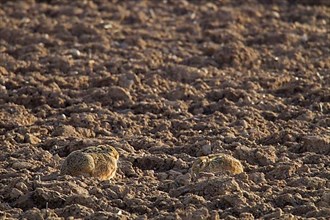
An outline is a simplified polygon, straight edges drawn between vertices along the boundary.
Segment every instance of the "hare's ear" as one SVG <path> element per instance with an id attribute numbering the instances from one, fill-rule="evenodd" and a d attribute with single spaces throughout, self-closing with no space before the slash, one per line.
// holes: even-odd
<path id="1" fill-rule="evenodd" d="M 119 154 L 116 150 L 116 152 L 114 152 L 114 156 L 117 161 L 119 158 Z"/>
<path id="2" fill-rule="evenodd" d="M 117 161 L 119 159 L 119 155 L 118 151 L 114 148 L 112 146 L 112 151 L 110 153 Z"/>

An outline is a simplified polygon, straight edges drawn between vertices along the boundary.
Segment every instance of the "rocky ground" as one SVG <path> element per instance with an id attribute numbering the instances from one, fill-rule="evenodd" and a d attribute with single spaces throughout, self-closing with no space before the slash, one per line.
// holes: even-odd
<path id="1" fill-rule="evenodd" d="M 330 218 L 330 27 L 330 5 L 328 0 L 274 0 L 202 1 L 170 0 L 130 1 L 69 1 L 45 0 L 11 1 L 1 0 L 0 17 L 0 219 L 62 219 L 66 218 L 107 219 L 248 219 L 260 218 L 273 219 Z M 94 178 L 63 176 L 59 174 L 60 164 L 71 151 L 99 144 L 111 144 L 120 152 L 119 167 L 116 177 L 110 181 L 100 181 Z M 240 160 L 245 171 L 237 175 L 216 175 L 191 181 L 189 170 L 196 157 L 212 153 L 226 153 Z"/>

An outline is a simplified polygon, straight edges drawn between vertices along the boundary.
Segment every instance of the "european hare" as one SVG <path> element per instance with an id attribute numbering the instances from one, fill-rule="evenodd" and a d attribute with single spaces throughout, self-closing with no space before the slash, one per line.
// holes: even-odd
<path id="1" fill-rule="evenodd" d="M 204 173 L 208 173 L 213 175 L 216 174 L 223 174 L 228 173 L 234 175 L 243 172 L 243 167 L 239 160 L 238 160 L 231 156 L 226 154 L 219 153 L 217 154 L 213 154 L 206 156 L 199 157 L 193 164 L 191 169 L 191 173 L 193 180 L 197 180 L 195 179 L 199 177 Z"/>
<path id="2" fill-rule="evenodd" d="M 107 145 L 101 145 L 94 147 L 88 147 L 84 149 L 71 152 L 68 156 L 64 161 L 61 168 L 61 175 L 68 175 L 75 176 L 82 175 L 86 176 L 95 177 L 101 180 L 108 180 L 114 177 L 117 169 L 117 162 L 119 158 L 119 154 L 116 149 L 111 146 Z"/>

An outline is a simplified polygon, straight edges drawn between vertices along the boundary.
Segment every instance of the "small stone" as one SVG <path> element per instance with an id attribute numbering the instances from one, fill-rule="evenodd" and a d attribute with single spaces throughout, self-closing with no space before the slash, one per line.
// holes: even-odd
<path id="1" fill-rule="evenodd" d="M 301 36 L 301 40 L 305 42 L 307 42 L 309 39 L 308 35 L 305 33 Z"/>
<path id="2" fill-rule="evenodd" d="M 5 68 L 1 66 L 0 67 L 0 75 L 1 75 L 5 76 L 9 74 L 6 68 Z"/>
<path id="3" fill-rule="evenodd" d="M 280 12 L 274 11 L 272 11 L 272 16 L 275 18 L 279 19 L 281 17 L 279 13 Z"/>
<path id="4" fill-rule="evenodd" d="M 89 193 L 92 195 L 95 195 L 96 197 L 100 197 L 104 194 L 102 194 L 102 189 L 97 187 L 93 187 L 90 191 L 89 189 Z"/>
<path id="5" fill-rule="evenodd" d="M 28 188 L 25 183 L 21 182 L 17 182 L 15 185 L 16 188 L 24 192 L 28 191 Z"/>
<path id="6" fill-rule="evenodd" d="M 158 174 L 156 175 L 159 180 L 162 181 L 168 179 L 168 174 L 164 172 L 158 172 L 160 173 L 156 173 Z"/>
<path id="7" fill-rule="evenodd" d="M 6 86 L 2 85 L 0 85 L 0 92 L 4 94 L 7 94 L 7 90 Z"/>
<path id="8" fill-rule="evenodd" d="M 325 207 L 330 207 L 330 192 L 324 192 L 324 193 L 321 198 L 320 204 L 324 206 Z"/>
<path id="9" fill-rule="evenodd" d="M 19 143 L 23 143 L 25 140 L 25 136 L 21 134 L 19 134 L 17 133 L 14 138 L 15 141 Z"/>
<path id="10" fill-rule="evenodd" d="M 18 170 L 25 169 L 29 169 L 34 168 L 34 165 L 28 162 L 21 162 L 17 161 L 19 162 L 15 162 L 12 164 L 12 168 Z"/>
<path id="11" fill-rule="evenodd" d="M 207 219 L 209 216 L 209 212 L 207 208 L 205 207 L 201 207 L 203 208 L 198 209 L 193 212 L 193 216 L 197 219 Z"/>
<path id="12" fill-rule="evenodd" d="M 172 64 L 168 66 L 168 70 L 169 74 L 174 80 L 187 82 L 189 83 L 193 82 L 198 79 L 205 77 L 207 75 L 207 71 L 205 70 L 201 70 L 201 69 L 189 66 L 176 64 Z"/>
<path id="13" fill-rule="evenodd" d="M 6 219 L 6 213 L 2 211 L 0 211 L 0 219 Z"/>
<path id="14" fill-rule="evenodd" d="M 207 145 L 202 146 L 202 151 L 204 155 L 208 155 L 212 153 L 212 148 L 210 144 L 205 144 Z"/>
<path id="15" fill-rule="evenodd" d="M 15 188 L 13 188 L 10 193 L 10 198 L 12 199 L 16 199 L 22 195 L 24 195 L 22 194 L 24 193 L 19 190 Z"/>
<path id="16" fill-rule="evenodd" d="M 35 208 L 28 210 L 22 215 L 22 219 L 27 219 L 42 220 L 44 219 L 44 217 L 42 213 L 39 209 Z"/>
<path id="17" fill-rule="evenodd" d="M 64 120 L 67 119 L 66 115 L 64 114 L 60 114 L 62 115 L 59 115 L 58 119 L 60 120 Z"/>
<path id="18" fill-rule="evenodd" d="M 138 84 L 140 80 L 136 74 L 131 73 L 127 73 L 125 74 L 120 74 L 118 77 L 118 85 L 121 87 L 128 89 L 133 88 L 131 87 L 135 84 Z"/>
<path id="19" fill-rule="evenodd" d="M 279 208 L 275 209 L 275 211 L 269 214 L 263 216 L 264 219 L 278 219 L 283 215 L 283 211 Z"/>
<path id="20" fill-rule="evenodd" d="M 131 96 L 130 95 L 126 90 L 121 87 L 117 86 L 114 86 L 110 87 L 109 91 L 109 95 L 111 99 L 116 100 L 122 100 L 127 101 L 131 100 Z"/>
<path id="21" fill-rule="evenodd" d="M 71 137 L 75 137 L 79 136 L 79 135 L 76 130 L 75 127 L 74 127 L 70 125 L 61 125 L 59 126 L 53 131 L 52 136 L 62 136 Z"/>
<path id="22" fill-rule="evenodd" d="M 70 204 L 72 205 L 67 205 L 67 206 L 63 208 L 62 215 L 67 219 L 72 219 L 81 218 L 85 217 L 94 213 L 94 212 L 91 208 L 78 204 Z M 74 217 L 72 216 L 73 214 L 74 216 Z"/>
<path id="23" fill-rule="evenodd" d="M 77 58 L 81 56 L 81 52 L 77 49 L 71 49 L 68 51 L 70 55 L 71 54 L 73 57 Z"/>
<path id="24" fill-rule="evenodd" d="M 253 214 L 245 212 L 243 213 L 241 213 L 239 217 L 241 218 L 239 219 L 249 220 L 253 220 L 254 218 Z"/>
<path id="25" fill-rule="evenodd" d="M 182 185 L 188 185 L 190 183 L 191 175 L 190 173 L 187 173 L 183 175 L 179 175 L 175 180 L 176 182 Z"/>
<path id="26" fill-rule="evenodd" d="M 325 154 L 325 155 L 330 153 L 330 136 L 304 136 L 303 138 L 302 136 L 303 146 L 303 150 L 317 153 L 321 154 Z"/>
<path id="27" fill-rule="evenodd" d="M 256 172 L 249 174 L 249 179 L 256 183 L 260 183 L 259 184 L 267 182 L 266 181 L 265 174 L 261 172 Z"/>

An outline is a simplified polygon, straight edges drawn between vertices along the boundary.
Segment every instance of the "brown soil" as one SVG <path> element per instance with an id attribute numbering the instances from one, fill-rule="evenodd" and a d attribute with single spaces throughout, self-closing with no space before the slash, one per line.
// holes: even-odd
<path id="1" fill-rule="evenodd" d="M 10 1 L 0 0 L 0 219 L 22 218 L 33 219 L 62 219 L 70 217 L 92 219 L 207 219 L 262 218 L 269 219 L 330 218 L 330 33 L 330 5 L 328 0 L 267 0 L 209 1 L 165 0 L 135 1 L 68 1 L 47 0 Z M 112 144 L 120 154 L 118 174 L 112 181 L 100 181 L 94 178 L 63 176 L 59 174 L 60 164 L 71 151 L 99 144 Z M 196 158 L 211 153 L 226 153 L 240 160 L 245 172 L 234 176 L 226 174 L 204 177 L 195 182 L 190 181 L 189 169 Z"/>

